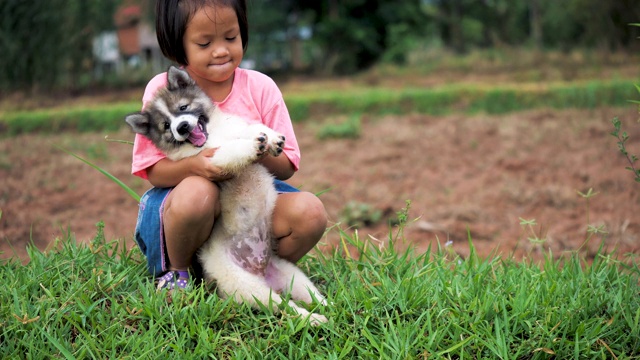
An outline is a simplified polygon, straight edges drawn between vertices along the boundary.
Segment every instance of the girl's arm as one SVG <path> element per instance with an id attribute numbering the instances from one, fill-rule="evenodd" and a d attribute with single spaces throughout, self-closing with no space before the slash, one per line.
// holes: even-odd
<path id="1" fill-rule="evenodd" d="M 147 169 L 148 181 L 155 187 L 171 187 L 175 186 L 187 177 L 192 176 L 200 176 L 208 179 L 212 181 L 222 181 L 227 179 L 231 176 L 223 173 L 221 169 L 215 166 L 211 163 L 210 159 L 217 149 L 206 149 L 196 155 L 176 161 L 165 158 L 159 161 Z"/>
<path id="2" fill-rule="evenodd" d="M 277 179 L 282 180 L 286 180 L 293 176 L 295 169 L 293 165 L 284 153 L 277 157 L 270 156 L 272 155 L 267 155 L 260 159 L 259 163 L 266 167 Z"/>

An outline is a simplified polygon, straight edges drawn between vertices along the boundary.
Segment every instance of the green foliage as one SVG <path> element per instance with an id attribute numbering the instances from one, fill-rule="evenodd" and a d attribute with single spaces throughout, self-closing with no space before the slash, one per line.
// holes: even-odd
<path id="1" fill-rule="evenodd" d="M 156 293 L 152 280 L 147 276 L 142 255 L 136 247 L 128 251 L 120 241 L 106 241 L 100 224 L 96 237 L 88 244 L 77 244 L 70 236 L 57 242 L 57 246 L 44 253 L 30 246 L 28 265 L 6 260 L 0 263 L 4 284 L 0 290 L 0 357 L 129 358 L 261 358 L 304 359 L 509 358 L 632 358 L 640 356 L 640 267 L 630 259 L 623 264 L 614 254 L 599 253 L 589 264 L 574 254 L 557 260 L 550 255 L 541 265 L 498 258 L 478 259 L 470 240 L 470 257 L 461 258 L 450 252 L 432 251 L 418 254 L 412 250 L 400 251 L 391 246 L 360 240 L 357 236 L 342 238 L 344 245 L 330 254 L 307 257 L 299 264 L 328 297 L 331 306 L 315 309 L 330 318 L 330 322 L 319 327 L 309 327 L 304 321 L 286 314 L 274 315 L 221 299 L 202 285 L 189 292 Z"/>
<path id="2" fill-rule="evenodd" d="M 481 94 L 471 94 L 471 101 L 469 108 L 471 112 L 480 111 L 492 114 L 501 114 L 521 110 L 537 108 L 546 108 L 562 109 L 573 108 L 592 109 L 602 106 L 623 106 L 627 103 L 624 99 L 632 93 L 631 83 L 626 81 L 591 81 L 585 84 L 580 83 L 574 84 L 552 86 L 544 90 L 523 90 L 515 88 L 501 87 L 492 88 Z"/>
<path id="3" fill-rule="evenodd" d="M 369 67 L 374 64 L 390 49 L 389 59 L 397 63 L 403 63 L 412 38 L 421 37 L 426 24 L 420 1 L 416 0 L 393 1 L 389 0 L 348 0 L 339 2 L 291 2 L 291 9 L 312 14 L 313 43 L 319 46 L 321 56 L 316 57 L 315 67 L 323 73 L 332 74 L 349 74 Z"/>
<path id="4" fill-rule="evenodd" d="M 544 0 L 516 1 L 504 0 L 486 1 L 464 0 L 433 0 L 425 3 L 426 21 L 434 23 L 445 45 L 459 52 L 464 52 L 474 47 L 486 47 L 527 44 L 546 49 L 553 48 L 568 50 L 578 47 L 598 47 L 612 49 L 632 46 L 637 34 L 628 24 L 637 21 L 640 3 L 621 0 L 606 1 L 596 0 L 578 0 L 566 1 Z"/>
<path id="5" fill-rule="evenodd" d="M 81 0 L 33 0 L 29 1 L 11 0 L 0 1 L 0 43 L 3 50 L 0 59 L 0 90 L 17 89 L 27 89 L 74 88 L 79 82 L 81 74 L 92 73 L 92 38 L 105 29 L 113 28 L 112 19 L 118 1 L 100 0 L 85 1 Z"/>
<path id="6" fill-rule="evenodd" d="M 527 219 L 519 218 L 520 222 L 520 225 L 525 233 L 527 234 L 527 241 L 534 245 L 539 246 L 548 241 L 546 235 L 539 231 L 536 231 L 535 227 L 538 225 L 535 219 Z"/>
<path id="7" fill-rule="evenodd" d="M 361 114 L 355 114 L 348 117 L 346 121 L 336 124 L 325 124 L 318 132 L 317 136 L 319 139 L 336 138 L 349 138 L 354 139 L 359 137 L 361 132 Z"/>
<path id="8" fill-rule="evenodd" d="M 621 131 L 622 125 L 620 120 L 616 116 L 612 121 L 614 127 L 614 131 L 610 132 L 612 136 L 616 137 L 617 141 L 617 145 L 620 152 L 627 159 L 629 166 L 625 168 L 634 173 L 634 178 L 636 182 L 640 182 L 640 169 L 636 169 L 635 164 L 638 158 L 635 154 L 630 154 L 626 148 L 625 143 L 630 139 L 626 131 Z M 629 25 L 636 27 L 640 27 L 640 23 L 634 23 Z M 640 85 L 635 85 L 636 90 L 640 93 Z M 636 104 L 640 104 L 640 101 L 632 100 L 631 102 Z"/>
<path id="9" fill-rule="evenodd" d="M 356 228 L 374 225 L 378 223 L 382 218 L 382 211 L 373 207 L 368 204 L 355 201 L 349 201 L 341 211 L 341 222 L 344 222 L 347 226 Z"/>
<path id="10" fill-rule="evenodd" d="M 351 89 L 347 91 L 328 91 L 316 94 L 291 94 L 284 97 L 291 110 L 292 118 L 300 121 L 321 114 L 323 118 L 333 114 L 357 113 L 364 114 L 405 114 L 413 112 L 440 115 L 454 112 L 471 113 L 485 112 L 491 114 L 499 114 L 535 108 L 553 108 L 557 109 L 578 108 L 595 108 L 601 106 L 623 106 L 628 103 L 623 99 L 632 96 L 633 90 L 632 82 L 620 80 L 612 81 L 594 81 L 584 84 L 553 85 L 531 89 L 505 85 L 486 88 L 482 87 L 451 85 L 433 89 L 418 88 L 390 89 L 379 88 Z"/>
<path id="11" fill-rule="evenodd" d="M 55 109 L 46 109 L 35 111 L 22 111 L 0 114 L 0 131 L 2 135 L 10 136 L 23 133 L 71 131 L 84 131 L 82 132 L 120 129 L 125 124 L 124 119 L 126 115 L 140 110 L 140 104 L 132 102 L 99 105 L 90 107 L 70 107 Z"/>
<path id="12" fill-rule="evenodd" d="M 425 44 L 440 44 L 461 53 L 472 49 L 534 44 L 537 48 L 569 50 L 583 47 L 620 50 L 633 48 L 639 30 L 628 25 L 637 21 L 640 10 L 640 3 L 626 0 L 577 0 L 565 1 L 543 0 L 519 1 L 499 0 L 487 1 L 465 0 L 398 0 L 288 1 L 249 1 L 250 40 L 246 58 L 255 61 L 258 69 L 264 71 L 313 71 L 326 74 L 353 74 L 382 61 L 397 64 L 406 63 L 411 51 Z M 27 90 L 76 90 L 98 85 L 115 86 L 140 82 L 139 75 L 149 76 L 143 69 L 136 69 L 132 72 L 96 79 L 92 45 L 94 38 L 102 32 L 116 30 L 113 20 L 116 8 L 124 2 L 120 0 L 2 0 L 0 4 L 0 42 L 3 52 L 0 58 L 0 91 Z M 143 21 L 153 24 L 151 11 L 146 11 Z M 145 9 L 153 2 L 141 1 Z"/>
<path id="13" fill-rule="evenodd" d="M 626 148 L 625 143 L 628 141 L 629 137 L 626 131 L 621 131 L 621 122 L 616 116 L 612 121 L 615 130 L 611 132 L 611 135 L 617 138 L 617 145 L 619 150 L 625 157 L 630 165 L 626 169 L 630 170 L 634 174 L 634 178 L 636 182 L 640 182 L 640 169 L 636 169 L 635 164 L 638 158 L 635 154 L 629 154 Z"/>

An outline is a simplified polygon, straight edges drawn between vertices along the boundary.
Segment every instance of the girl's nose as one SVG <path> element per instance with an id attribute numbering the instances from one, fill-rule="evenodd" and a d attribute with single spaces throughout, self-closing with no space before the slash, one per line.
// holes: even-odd
<path id="1" fill-rule="evenodd" d="M 217 46 L 215 47 L 214 47 L 211 54 L 214 58 L 227 56 L 229 52 L 226 46 Z"/>

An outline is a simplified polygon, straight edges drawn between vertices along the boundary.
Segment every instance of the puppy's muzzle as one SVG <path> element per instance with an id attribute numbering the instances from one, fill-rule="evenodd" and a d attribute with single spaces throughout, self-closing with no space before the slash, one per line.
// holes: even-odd
<path id="1" fill-rule="evenodd" d="M 179 135 L 184 136 L 188 135 L 191 131 L 193 127 L 187 121 L 183 121 L 176 127 L 176 131 L 177 131 Z"/>

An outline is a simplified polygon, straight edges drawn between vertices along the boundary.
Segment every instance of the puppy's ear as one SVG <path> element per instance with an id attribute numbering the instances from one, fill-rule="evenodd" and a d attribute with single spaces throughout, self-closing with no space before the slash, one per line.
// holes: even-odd
<path id="1" fill-rule="evenodd" d="M 168 70 L 167 74 L 168 84 L 167 86 L 169 90 L 175 90 L 188 87 L 194 85 L 195 83 L 189 75 L 186 70 L 171 66 Z"/>
<path id="2" fill-rule="evenodd" d="M 146 113 L 135 113 L 126 116 L 125 121 L 127 122 L 134 132 L 145 136 L 149 133 L 150 129 L 150 116 Z"/>

